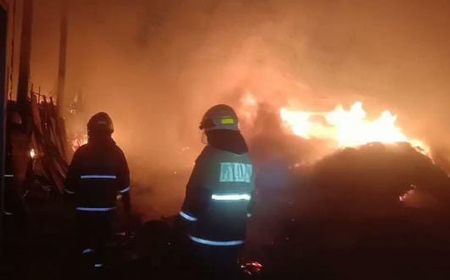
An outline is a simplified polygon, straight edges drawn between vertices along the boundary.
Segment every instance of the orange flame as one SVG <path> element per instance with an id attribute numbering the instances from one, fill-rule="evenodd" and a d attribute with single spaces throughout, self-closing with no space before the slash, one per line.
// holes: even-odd
<path id="1" fill-rule="evenodd" d="M 394 143 L 407 142 L 420 151 L 425 154 L 429 154 L 430 149 L 425 143 L 419 140 L 407 137 L 396 123 L 398 117 L 389 111 L 384 111 L 376 120 L 368 120 L 366 111 L 364 110 L 362 102 L 356 102 L 351 106 L 350 110 L 346 110 L 340 105 L 330 112 L 309 112 L 294 110 L 290 110 L 286 108 L 281 108 L 280 113 L 281 118 L 285 126 L 291 130 L 294 134 L 307 139 L 320 139 L 335 142 L 337 146 L 342 148 L 349 147 L 355 147 L 366 144 L 375 142 L 386 143 Z"/>
<path id="2" fill-rule="evenodd" d="M 87 144 L 88 140 L 88 136 L 84 134 L 79 134 L 73 138 L 71 142 L 72 142 L 72 150 L 74 153 L 77 149 L 85 144 Z"/>
<path id="3" fill-rule="evenodd" d="M 36 153 L 33 147 L 29 152 L 30 157 L 33 159 L 38 155 Z"/>

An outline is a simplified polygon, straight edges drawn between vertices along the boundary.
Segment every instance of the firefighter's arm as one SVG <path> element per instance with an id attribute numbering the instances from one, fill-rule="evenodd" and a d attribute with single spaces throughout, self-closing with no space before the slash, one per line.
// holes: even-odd
<path id="1" fill-rule="evenodd" d="M 128 192 L 121 194 L 121 199 L 123 203 L 124 207 L 124 210 L 128 215 L 131 214 L 131 200 L 129 192 Z"/>
<path id="2" fill-rule="evenodd" d="M 250 183 L 250 187 L 249 191 L 251 196 L 251 198 L 248 205 L 247 213 L 247 217 L 252 217 L 255 203 L 256 196 L 255 185 L 255 178 L 254 171 L 252 171 L 252 177 Z M 254 170 L 253 168 L 252 166 L 252 170 Z"/>
<path id="3" fill-rule="evenodd" d="M 185 220 L 192 222 L 196 221 L 206 209 L 209 197 L 210 197 L 209 191 L 203 186 L 202 179 L 202 168 L 198 161 L 195 166 L 189 179 L 186 189 L 186 195 L 184 203 L 180 212 L 180 216 Z"/>
<path id="4" fill-rule="evenodd" d="M 255 203 L 255 193 L 257 193 L 253 190 L 251 194 L 251 198 L 248 205 L 247 213 L 247 217 L 252 217 L 253 213 L 253 211 Z"/>
<path id="5" fill-rule="evenodd" d="M 130 175 L 129 168 L 125 156 L 122 151 L 120 154 L 120 161 L 118 173 L 118 192 L 120 193 L 122 202 L 124 206 L 124 209 L 127 214 L 131 214 L 131 208 L 130 187 Z"/>
<path id="6" fill-rule="evenodd" d="M 75 194 L 78 187 L 78 183 L 80 174 L 79 169 L 79 164 L 80 160 L 79 157 L 79 153 L 77 150 L 74 155 L 70 165 L 69 166 L 64 183 L 64 193 L 68 195 L 72 195 Z"/>

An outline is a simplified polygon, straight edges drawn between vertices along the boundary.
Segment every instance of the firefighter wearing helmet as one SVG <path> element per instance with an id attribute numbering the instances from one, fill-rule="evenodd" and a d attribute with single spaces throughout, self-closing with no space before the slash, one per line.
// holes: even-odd
<path id="1" fill-rule="evenodd" d="M 197 257 L 210 268 L 219 273 L 235 271 L 240 251 L 245 243 L 247 221 L 250 216 L 254 198 L 254 171 L 252 162 L 249 157 L 247 145 L 239 130 L 237 114 L 229 105 L 220 104 L 208 109 L 201 122 L 200 127 L 207 136 L 207 144 L 197 159 L 187 186 L 185 201 L 179 214 L 180 218 L 187 223 L 187 235 L 191 242 Z M 229 273 L 226 278 L 231 280 Z"/>
<path id="2" fill-rule="evenodd" d="M 127 162 L 123 152 L 116 144 L 111 136 L 114 131 L 113 123 L 108 114 L 101 112 L 92 116 L 87 125 L 88 135 L 88 143 L 80 147 L 75 153 L 69 168 L 65 182 L 65 192 L 75 197 L 76 208 L 80 226 L 80 239 L 82 248 L 81 253 L 86 256 L 93 256 L 94 266 L 98 268 L 104 266 L 106 244 L 111 235 L 117 195 L 121 195 L 126 214 L 130 214 L 131 207 L 130 200 L 130 177 Z"/>

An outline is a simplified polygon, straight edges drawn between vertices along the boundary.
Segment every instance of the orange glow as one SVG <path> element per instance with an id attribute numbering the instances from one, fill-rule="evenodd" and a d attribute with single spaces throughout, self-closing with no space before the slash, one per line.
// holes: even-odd
<path id="1" fill-rule="evenodd" d="M 72 150 L 75 151 L 80 147 L 85 144 L 87 144 L 88 140 L 88 136 L 86 135 L 78 135 L 72 139 Z"/>
<path id="2" fill-rule="evenodd" d="M 429 154 L 430 149 L 426 144 L 419 140 L 410 138 L 404 134 L 401 128 L 397 126 L 397 116 L 389 111 L 382 112 L 380 116 L 373 120 L 368 120 L 366 111 L 364 110 L 362 102 L 356 102 L 351 106 L 350 110 L 345 110 L 342 105 L 337 106 L 332 112 L 311 112 L 295 110 L 290 110 L 284 107 L 280 111 L 280 116 L 285 126 L 292 131 L 292 133 L 306 139 L 320 139 L 335 142 L 337 146 L 341 148 L 350 147 L 355 147 L 366 144 L 375 142 L 386 143 L 394 143 L 407 142 L 420 151 L 425 154 Z"/>
<path id="3" fill-rule="evenodd" d="M 240 99 L 240 104 L 238 108 L 241 124 L 253 124 L 255 119 L 257 116 L 257 112 L 258 102 L 254 95 L 249 91 L 247 91 Z"/>
<path id="4" fill-rule="evenodd" d="M 36 157 L 36 153 L 34 149 L 31 149 L 29 153 L 31 158 L 34 159 Z"/>

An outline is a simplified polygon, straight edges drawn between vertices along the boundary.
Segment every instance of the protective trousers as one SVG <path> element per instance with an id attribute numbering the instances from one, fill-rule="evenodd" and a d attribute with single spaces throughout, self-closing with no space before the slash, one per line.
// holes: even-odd
<path id="1" fill-rule="evenodd" d="M 103 266 L 106 256 L 106 250 L 107 244 L 111 237 L 112 233 L 112 226 L 114 214 L 114 211 L 102 212 L 88 212 L 78 211 L 78 215 L 80 231 L 80 243 L 83 254 L 93 254 L 96 266 L 99 267 Z"/>

